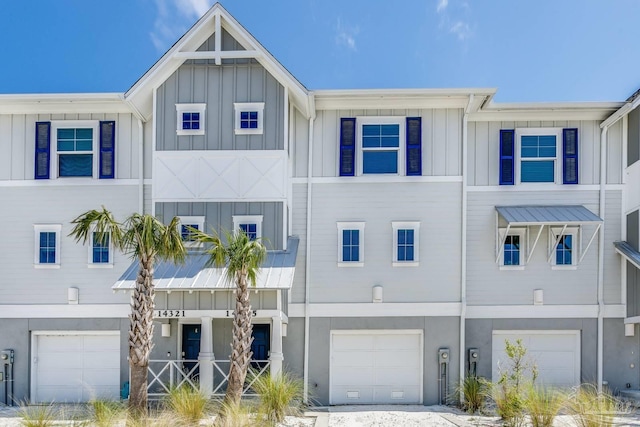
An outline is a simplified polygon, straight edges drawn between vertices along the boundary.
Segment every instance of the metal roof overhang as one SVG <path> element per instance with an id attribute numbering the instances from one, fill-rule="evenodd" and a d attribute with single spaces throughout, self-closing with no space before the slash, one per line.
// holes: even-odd
<path id="1" fill-rule="evenodd" d="M 496 213 L 499 217 L 495 224 L 500 228 L 500 217 L 506 224 L 506 230 L 503 235 L 497 251 L 496 263 L 499 262 L 510 227 L 522 227 L 539 226 L 538 233 L 532 246 L 528 251 L 527 263 L 528 263 L 545 226 L 552 226 L 563 227 L 548 255 L 549 262 L 561 238 L 567 228 L 572 226 L 595 225 L 595 229 L 586 247 L 579 258 L 579 263 L 583 259 L 601 227 L 603 220 L 584 206 L 578 205 L 549 205 L 545 206 L 527 205 L 520 206 L 496 206 Z"/>
<path id="2" fill-rule="evenodd" d="M 227 267 L 217 268 L 207 267 L 208 255 L 202 252 L 188 253 L 184 264 L 180 265 L 165 261 L 157 262 L 154 269 L 153 280 L 156 291 L 163 291 L 226 290 L 235 288 L 235 283 L 230 283 L 226 277 Z M 276 290 L 281 289 L 288 290 L 292 286 L 295 268 L 295 263 L 299 241 L 297 237 L 288 237 L 287 251 L 268 251 L 266 259 L 259 272 L 254 289 L 259 290 Z M 130 290 L 135 288 L 139 262 L 135 261 L 125 272 L 112 287 L 113 290 Z"/>
<path id="3" fill-rule="evenodd" d="M 632 245 L 625 241 L 614 241 L 614 246 L 617 252 L 621 255 L 629 262 L 637 268 L 640 269 L 640 253 Z"/>

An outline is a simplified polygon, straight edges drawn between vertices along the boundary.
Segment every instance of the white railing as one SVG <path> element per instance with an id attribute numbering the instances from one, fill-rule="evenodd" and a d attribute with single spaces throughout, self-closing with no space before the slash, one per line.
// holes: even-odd
<path id="1" fill-rule="evenodd" d="M 195 387 L 199 387 L 199 373 L 200 361 L 196 360 L 149 360 L 148 395 L 150 399 L 159 399 L 167 395 L 172 388 L 188 385 Z M 228 380 L 230 360 L 213 360 L 212 363 L 214 371 L 211 397 L 224 397 Z M 252 360 L 250 369 L 247 374 L 243 395 L 248 396 L 255 396 L 252 386 L 260 375 L 267 374 L 270 366 L 270 360 Z"/>

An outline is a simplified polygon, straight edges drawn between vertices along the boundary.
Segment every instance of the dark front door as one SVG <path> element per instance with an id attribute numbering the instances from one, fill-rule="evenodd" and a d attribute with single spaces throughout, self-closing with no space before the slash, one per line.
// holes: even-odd
<path id="1" fill-rule="evenodd" d="M 183 366 L 186 373 L 191 373 L 191 377 L 197 377 L 199 372 L 197 367 L 194 371 L 193 369 L 199 356 L 200 351 L 200 347 L 201 325 L 182 324 L 182 359 L 190 362 L 184 362 Z"/>
<path id="2" fill-rule="evenodd" d="M 251 346 L 251 350 L 253 353 L 252 360 L 261 361 L 265 361 L 269 359 L 270 343 L 270 324 L 253 324 L 253 341 Z M 265 363 L 253 362 L 254 367 L 263 366 Z"/>

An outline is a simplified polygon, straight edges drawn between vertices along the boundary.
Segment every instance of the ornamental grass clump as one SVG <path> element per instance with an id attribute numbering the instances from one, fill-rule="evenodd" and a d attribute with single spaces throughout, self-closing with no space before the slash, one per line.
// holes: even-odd
<path id="1" fill-rule="evenodd" d="M 252 386 L 259 396 L 258 417 L 262 419 L 268 425 L 274 425 L 283 421 L 286 415 L 291 414 L 297 414 L 300 412 L 303 388 L 303 384 L 301 380 L 288 373 L 284 372 L 277 375 L 273 378 L 268 371 L 256 378 Z"/>
<path id="2" fill-rule="evenodd" d="M 171 388 L 165 402 L 167 408 L 176 416 L 188 423 L 195 424 L 205 416 L 205 412 L 208 402 L 207 397 L 199 388 L 186 384 L 180 386 Z"/>
<path id="3" fill-rule="evenodd" d="M 21 425 L 27 427 L 48 427 L 53 426 L 59 416 L 58 412 L 52 404 L 45 404 L 43 405 L 36 405 L 32 406 L 22 405 L 18 413 L 21 418 Z"/>
<path id="4" fill-rule="evenodd" d="M 457 395 L 462 395 L 463 398 L 462 407 L 466 412 L 473 414 L 479 412 L 484 408 L 489 392 L 489 387 L 486 380 L 480 377 L 468 374 L 460 385 Z"/>
<path id="5" fill-rule="evenodd" d="M 567 409 L 578 427 L 609 427 L 614 425 L 614 417 L 616 413 L 625 411 L 624 405 L 607 391 L 598 393 L 596 386 L 589 383 L 575 389 L 568 398 L 567 405 Z"/>
<path id="6" fill-rule="evenodd" d="M 126 418 L 126 408 L 119 402 L 104 400 L 90 400 L 90 406 L 93 410 L 92 417 L 92 422 L 98 427 L 110 427 L 119 423 Z"/>
<path id="7" fill-rule="evenodd" d="M 528 386 L 524 401 L 524 407 L 525 411 L 529 416 L 532 427 L 552 427 L 555 418 L 558 414 L 566 401 L 566 395 L 560 391 L 549 388 L 537 387 L 532 384 Z"/>

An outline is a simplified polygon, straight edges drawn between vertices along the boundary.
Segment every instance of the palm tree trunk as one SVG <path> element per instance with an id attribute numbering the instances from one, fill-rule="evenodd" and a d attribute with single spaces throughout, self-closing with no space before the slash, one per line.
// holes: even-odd
<path id="1" fill-rule="evenodd" d="M 228 383 L 224 401 L 228 404 L 236 405 L 240 402 L 249 365 L 252 356 L 251 347 L 253 339 L 252 334 L 251 309 L 247 279 L 247 273 L 243 270 L 238 276 L 237 282 L 236 299 L 236 306 L 234 315 L 232 348 L 232 352 L 230 360 L 230 367 Z"/>
<path id="2" fill-rule="evenodd" d="M 153 275 L 153 256 L 140 256 L 140 266 L 131 304 L 129 339 L 129 359 L 131 378 L 130 387 L 129 408 L 135 415 L 147 415 L 148 395 L 147 391 L 149 358 L 152 347 L 153 326 L 154 292 L 152 279 Z"/>

